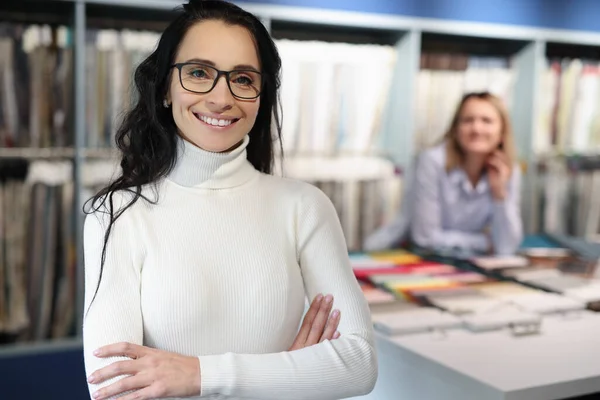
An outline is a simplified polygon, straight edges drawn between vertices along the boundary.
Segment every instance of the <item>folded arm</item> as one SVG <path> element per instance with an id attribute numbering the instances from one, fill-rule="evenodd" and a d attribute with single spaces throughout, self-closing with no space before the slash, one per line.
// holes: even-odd
<path id="1" fill-rule="evenodd" d="M 269 399 L 337 399 L 365 394 L 371 391 L 377 378 L 377 366 L 370 314 L 367 304 L 349 264 L 346 244 L 335 209 L 327 197 L 315 188 L 310 188 L 300 200 L 297 224 L 298 259 L 308 297 L 313 298 L 319 293 L 333 294 L 334 307 L 342 312 L 339 327 L 341 338 L 331 341 L 326 341 L 297 351 L 260 355 L 230 354 L 200 357 L 202 373 L 202 395 L 219 393 L 230 396 Z"/>
<path id="2" fill-rule="evenodd" d="M 319 293 L 332 294 L 335 300 L 333 307 L 342 311 L 339 327 L 341 337 L 297 350 L 267 354 L 246 354 L 230 353 L 215 355 L 199 355 L 201 391 L 201 398 L 218 395 L 236 398 L 284 399 L 336 399 L 364 394 L 372 390 L 377 376 L 377 368 L 370 315 L 368 306 L 350 267 L 346 245 L 336 213 L 331 203 L 322 192 L 311 186 L 307 195 L 300 199 L 297 215 L 297 254 L 308 298 L 313 298 Z M 84 346 L 87 375 L 117 361 L 129 360 L 125 357 L 99 358 L 91 353 L 98 348 L 116 343 L 143 344 L 143 324 L 140 303 L 140 275 L 143 251 L 134 248 L 132 223 L 123 214 L 113 229 L 109 243 L 100 290 L 85 319 L 84 328 Z M 91 300 L 98 278 L 105 224 L 94 215 L 86 218 L 85 237 L 86 283 L 86 308 Z M 89 384 L 91 393 L 125 377 L 121 376 L 99 384 Z"/>

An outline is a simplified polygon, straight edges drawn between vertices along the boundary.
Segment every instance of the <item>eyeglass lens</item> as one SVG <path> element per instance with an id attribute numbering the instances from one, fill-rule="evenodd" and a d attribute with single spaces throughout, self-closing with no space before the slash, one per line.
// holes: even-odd
<path id="1" fill-rule="evenodd" d="M 184 89 L 194 92 L 203 93 L 209 92 L 213 87 L 219 71 L 212 67 L 200 64 L 186 64 L 181 67 L 181 82 Z M 229 75 L 229 86 L 233 95 L 240 98 L 255 98 L 260 94 L 261 82 L 261 74 L 254 71 L 248 70 L 232 71 Z"/>

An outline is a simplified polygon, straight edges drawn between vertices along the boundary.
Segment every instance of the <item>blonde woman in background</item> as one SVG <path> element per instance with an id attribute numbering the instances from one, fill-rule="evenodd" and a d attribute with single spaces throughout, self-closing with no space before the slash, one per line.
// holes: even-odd
<path id="1" fill-rule="evenodd" d="M 459 104 L 448 131 L 441 143 L 422 152 L 416 160 L 416 167 L 403 200 L 407 203 L 399 218 L 370 236 L 365 243 L 365 249 L 372 251 L 398 246 L 404 240 L 408 239 L 418 246 L 433 249 L 457 249 L 468 252 L 505 255 L 512 254 L 518 249 L 523 237 L 522 220 L 520 210 L 521 171 L 517 164 L 513 133 L 507 110 L 499 98 L 487 92 L 466 94 Z"/>

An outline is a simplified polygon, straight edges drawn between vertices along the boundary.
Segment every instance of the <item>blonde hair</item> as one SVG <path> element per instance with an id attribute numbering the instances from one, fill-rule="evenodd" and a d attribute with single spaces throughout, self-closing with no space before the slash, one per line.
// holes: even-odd
<path id="1" fill-rule="evenodd" d="M 474 98 L 486 101 L 492 105 L 497 111 L 500 117 L 502 126 L 501 131 L 501 143 L 502 149 L 510 161 L 510 167 L 513 167 L 517 161 L 517 155 L 510 117 L 506 108 L 502 100 L 498 97 L 488 92 L 478 92 L 476 93 L 468 93 L 464 95 L 457 108 L 448 131 L 444 136 L 443 141 L 447 141 L 446 150 L 446 170 L 448 171 L 461 166 L 464 160 L 464 153 L 458 141 L 457 135 L 458 133 L 458 127 L 462 110 L 467 101 Z"/>

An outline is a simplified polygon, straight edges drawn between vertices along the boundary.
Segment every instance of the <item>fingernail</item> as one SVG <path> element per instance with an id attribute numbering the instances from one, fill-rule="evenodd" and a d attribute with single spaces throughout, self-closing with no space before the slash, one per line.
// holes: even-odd
<path id="1" fill-rule="evenodd" d="M 99 392 L 95 392 L 93 395 L 94 398 L 97 399 L 100 397 L 100 393 Z"/>
<path id="2" fill-rule="evenodd" d="M 316 300 L 318 302 L 322 300 L 323 296 L 320 292 L 316 297 L 315 301 Z"/>
<path id="3" fill-rule="evenodd" d="M 333 296 L 329 294 L 329 296 L 328 294 L 325 298 L 326 303 L 331 303 L 333 300 Z"/>
<path id="4" fill-rule="evenodd" d="M 336 331 L 334 335 L 335 340 L 336 339 L 340 337 L 341 335 L 339 331 Z"/>
<path id="5" fill-rule="evenodd" d="M 333 317 L 336 318 L 338 317 L 340 313 L 339 310 L 334 310 L 332 314 Z"/>
<path id="6" fill-rule="evenodd" d="M 100 350 L 98 349 L 93 352 L 93 353 L 95 356 L 99 356 L 100 354 Z"/>
<path id="7" fill-rule="evenodd" d="M 92 374 L 90 377 L 89 375 L 88 382 L 90 383 L 94 383 L 95 379 L 95 378 Z"/>

